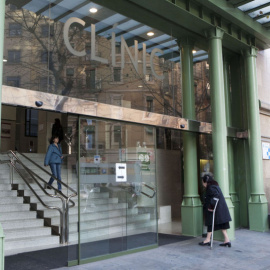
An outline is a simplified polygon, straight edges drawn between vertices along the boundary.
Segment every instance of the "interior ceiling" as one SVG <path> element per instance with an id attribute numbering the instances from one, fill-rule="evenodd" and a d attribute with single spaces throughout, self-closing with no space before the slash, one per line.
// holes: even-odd
<path id="1" fill-rule="evenodd" d="M 230 3 L 234 6 L 234 7 L 239 9 L 249 16 L 255 21 L 259 22 L 262 26 L 269 30 L 270 30 L 270 0 L 225 0 Z"/>
<path id="2" fill-rule="evenodd" d="M 88 0 L 18 0 L 6 0 L 6 4 L 13 4 L 20 8 L 22 8 L 33 12 L 39 15 L 43 15 L 48 17 L 55 21 L 59 21 L 65 23 L 69 18 L 74 17 L 80 18 L 86 22 L 84 30 L 91 32 L 91 23 L 95 23 L 97 35 L 110 39 L 112 32 L 116 32 L 116 42 L 121 42 L 121 36 L 123 36 L 126 41 L 128 46 L 134 46 L 134 40 L 138 40 L 138 48 L 142 50 L 142 44 L 146 43 L 148 54 L 154 48 L 158 48 L 164 51 L 162 55 L 157 53 L 158 56 L 171 61 L 176 62 L 180 62 L 180 54 L 178 45 L 175 37 L 163 33 L 153 28 L 101 6 Z M 199 62 L 208 59 L 208 55 L 206 51 L 195 49 L 193 56 L 193 62 Z M 99 10 L 93 14 L 88 11 L 92 8 L 95 8 Z M 154 32 L 154 36 L 150 37 L 146 34 L 149 32 Z"/>

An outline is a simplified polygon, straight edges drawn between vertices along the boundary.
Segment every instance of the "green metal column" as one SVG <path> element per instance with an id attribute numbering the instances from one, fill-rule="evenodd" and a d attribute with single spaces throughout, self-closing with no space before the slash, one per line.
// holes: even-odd
<path id="1" fill-rule="evenodd" d="M 235 165 L 234 158 L 234 146 L 233 148 L 234 143 L 233 138 L 227 138 L 228 150 L 228 165 L 229 187 L 229 192 L 234 208 L 234 214 L 235 228 L 238 228 L 240 226 L 239 217 L 239 200 L 238 195 L 236 191 L 235 174 L 234 169 Z M 232 127 L 232 112 L 231 108 L 232 102 L 232 98 L 230 88 L 231 90 L 230 83 L 230 59 L 228 56 L 224 56 L 224 69 L 223 67 L 224 75 L 224 87 L 225 95 L 226 115 L 226 119 L 227 127 Z"/>
<path id="2" fill-rule="evenodd" d="M 198 182 L 197 159 L 197 134 L 185 132 L 183 135 L 183 144 L 184 148 L 183 152 L 184 156 L 184 191 L 183 200 L 181 208 L 182 234 L 184 235 L 197 236 L 202 234 L 202 224 L 203 220 L 202 215 L 202 207 L 198 192 Z M 195 42 L 187 37 L 180 40 L 181 49 L 182 81 L 182 99 L 183 117 L 192 120 L 196 120 L 195 109 L 194 83 L 193 74 L 193 59 L 192 50 Z"/>
<path id="3" fill-rule="evenodd" d="M 227 134 L 226 115 L 224 97 L 224 82 L 223 65 L 222 44 L 222 40 L 224 32 L 219 27 L 208 30 L 207 34 L 209 42 L 209 57 L 210 77 L 212 124 L 213 157 L 214 161 L 214 177 L 218 182 L 223 193 L 233 221 L 229 223 L 231 228 L 228 232 L 230 239 L 234 239 L 234 208 L 229 193 L 228 163 L 227 144 Z"/>
<path id="4" fill-rule="evenodd" d="M 5 0 L 0 0 L 0 127 L 1 125 L 2 106 L 2 87 L 3 69 L 3 60 L 4 42 L 4 38 L 5 20 Z M 0 137 L 0 150 L 1 148 L 1 135 Z"/>
<path id="5" fill-rule="evenodd" d="M 244 52 L 245 62 L 246 79 L 247 97 L 247 107 L 249 131 L 249 136 L 250 166 L 250 170 L 251 192 L 249 202 L 249 224 L 251 230 L 260 231 L 264 232 L 264 231 L 268 230 L 267 220 L 268 212 L 268 206 L 264 190 L 263 176 L 261 143 L 260 124 L 259 105 L 257 89 L 257 84 L 256 61 L 257 50 L 253 47 L 252 47 Z"/>

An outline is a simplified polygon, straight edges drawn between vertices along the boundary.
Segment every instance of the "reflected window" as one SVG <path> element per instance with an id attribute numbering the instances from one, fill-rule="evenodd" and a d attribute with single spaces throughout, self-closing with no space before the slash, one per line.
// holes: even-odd
<path id="1" fill-rule="evenodd" d="M 117 54 L 121 54 L 121 43 L 120 42 L 116 42 L 115 47 L 115 53 Z"/>
<path id="2" fill-rule="evenodd" d="M 86 85 L 87 89 L 93 90 L 91 89 L 96 89 L 96 73 L 95 69 L 90 69 L 92 70 L 87 70 L 86 73 Z"/>
<path id="3" fill-rule="evenodd" d="M 148 96 L 146 97 L 147 107 L 147 111 L 149 112 L 153 112 L 153 97 L 152 96 Z"/>
<path id="4" fill-rule="evenodd" d="M 10 23 L 9 26 L 9 36 L 12 37 L 17 36 L 21 36 L 22 34 L 22 28 L 21 24 L 17 23 Z"/>
<path id="5" fill-rule="evenodd" d="M 85 57 L 86 62 L 87 61 L 91 60 L 91 43 L 86 43 L 85 48 L 86 56 Z"/>
<path id="6" fill-rule="evenodd" d="M 151 68 L 147 68 L 145 77 L 145 81 L 148 82 L 152 82 L 153 80 L 153 76 L 151 70 Z"/>
<path id="7" fill-rule="evenodd" d="M 52 56 L 52 52 L 51 51 L 49 56 L 48 52 L 49 51 L 42 51 L 41 54 L 41 62 L 43 63 L 47 63 L 49 61 L 48 57 L 50 57 L 51 60 Z"/>
<path id="8" fill-rule="evenodd" d="M 38 110 L 32 109 L 26 109 L 25 114 L 26 112 L 25 119 L 25 136 L 36 137 L 38 136 Z"/>
<path id="9" fill-rule="evenodd" d="M 66 76 L 74 76 L 74 68 L 67 68 L 66 71 Z"/>
<path id="10" fill-rule="evenodd" d="M 122 96 L 120 95 L 113 95 L 111 99 L 111 101 L 112 105 L 121 106 L 122 106 Z"/>
<path id="11" fill-rule="evenodd" d="M 51 77 L 47 78 L 49 77 L 44 77 L 40 78 L 40 90 L 50 90 L 51 92 L 52 88 L 52 79 Z"/>
<path id="12" fill-rule="evenodd" d="M 8 62 L 11 63 L 19 63 L 21 60 L 21 51 L 19 50 L 9 50 L 8 53 Z"/>
<path id="13" fill-rule="evenodd" d="M 121 82 L 121 68 L 119 67 L 114 67 L 113 70 L 113 81 L 116 82 Z"/>
<path id="14" fill-rule="evenodd" d="M 113 143 L 121 143 L 121 132 L 122 128 L 121 130 L 122 127 L 119 125 L 114 125 L 113 128 Z"/>
<path id="15" fill-rule="evenodd" d="M 18 9 L 16 5 L 12 4 L 10 4 L 9 7 L 10 7 L 10 11 L 16 11 Z"/>
<path id="16" fill-rule="evenodd" d="M 10 86 L 16 87 L 20 87 L 20 76 L 8 76 L 7 79 L 7 85 Z"/>
<path id="17" fill-rule="evenodd" d="M 54 34 L 54 29 L 53 25 L 51 25 L 45 24 L 47 25 L 42 25 L 41 28 L 41 36 L 44 37 L 53 36 Z"/>

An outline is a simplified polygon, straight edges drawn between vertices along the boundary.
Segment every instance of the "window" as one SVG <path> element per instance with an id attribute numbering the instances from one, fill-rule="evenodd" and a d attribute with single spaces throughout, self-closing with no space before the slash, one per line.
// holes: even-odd
<path id="1" fill-rule="evenodd" d="M 111 101 L 112 105 L 118 106 L 122 106 L 122 96 L 120 95 L 114 95 L 111 97 Z"/>
<path id="2" fill-rule="evenodd" d="M 86 56 L 85 57 L 86 62 L 87 61 L 91 60 L 91 43 L 86 43 L 85 48 Z"/>
<path id="3" fill-rule="evenodd" d="M 38 110 L 32 109 L 26 109 L 25 113 L 25 136 L 36 137 L 38 136 Z"/>
<path id="4" fill-rule="evenodd" d="M 149 112 L 153 112 L 153 97 L 149 96 L 147 96 L 146 98 L 147 108 L 148 113 Z"/>
<path id="5" fill-rule="evenodd" d="M 7 79 L 7 85 L 10 86 L 16 87 L 20 87 L 20 77 L 18 76 L 8 76 Z"/>
<path id="6" fill-rule="evenodd" d="M 40 78 L 40 90 L 47 90 L 51 91 L 52 89 L 52 79 L 51 77 L 47 78 L 49 77 L 44 77 Z"/>
<path id="7" fill-rule="evenodd" d="M 54 34 L 54 29 L 53 25 L 45 24 L 47 25 L 42 25 L 41 28 L 41 36 L 44 37 L 53 36 Z"/>
<path id="8" fill-rule="evenodd" d="M 9 35 L 10 37 L 17 36 L 21 36 L 22 34 L 22 28 L 21 24 L 15 23 L 10 23 L 9 26 Z"/>
<path id="9" fill-rule="evenodd" d="M 114 68 L 113 69 L 113 81 L 116 82 L 121 82 L 121 69 L 120 67 L 116 67 Z"/>
<path id="10" fill-rule="evenodd" d="M 145 77 L 145 81 L 148 82 L 152 82 L 153 81 L 153 77 L 151 72 L 151 68 L 147 68 Z"/>
<path id="11" fill-rule="evenodd" d="M 52 60 L 52 53 L 51 51 L 49 56 L 48 53 L 48 51 L 42 51 L 41 54 L 41 61 L 42 63 L 46 63 L 50 60 Z M 50 59 L 47 58 L 50 57 Z"/>
<path id="12" fill-rule="evenodd" d="M 9 50 L 8 53 L 8 62 L 11 63 L 19 63 L 21 60 L 21 51 L 17 50 Z"/>
<path id="13" fill-rule="evenodd" d="M 16 5 L 12 4 L 10 4 L 9 8 L 10 6 L 10 11 L 16 11 L 18 9 Z"/>
<path id="14" fill-rule="evenodd" d="M 66 76 L 74 76 L 74 68 L 67 68 L 66 71 Z"/>
<path id="15" fill-rule="evenodd" d="M 115 53 L 117 54 L 121 54 L 121 43 L 120 42 L 116 42 L 115 47 Z"/>
<path id="16" fill-rule="evenodd" d="M 121 143 L 121 126 L 119 125 L 114 125 L 113 128 L 113 143 Z"/>
<path id="17" fill-rule="evenodd" d="M 95 69 L 91 69 L 92 70 L 88 70 L 86 73 L 86 85 L 87 89 L 95 89 L 96 87 L 96 73 Z"/>

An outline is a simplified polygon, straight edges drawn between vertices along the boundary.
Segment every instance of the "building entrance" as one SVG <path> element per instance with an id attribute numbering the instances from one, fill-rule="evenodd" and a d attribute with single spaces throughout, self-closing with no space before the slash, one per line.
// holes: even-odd
<path id="1" fill-rule="evenodd" d="M 86 117 L 63 113 L 21 107 L 3 106 L 2 133 L 7 135 L 2 137 L 2 151 L 15 150 L 26 155 L 44 168 L 44 159 L 52 133 L 52 129 L 55 119 L 59 119 L 63 128 L 63 138 L 61 142 L 64 158 L 62 166 L 62 181 L 69 187 L 78 192 L 77 196 L 72 199 L 76 205 L 68 211 L 67 243 L 60 243 L 61 235 L 60 220 L 59 213 L 41 208 L 33 203 L 36 199 L 33 193 L 23 190 L 21 194 L 27 194 L 30 211 L 34 212 L 37 219 L 43 218 L 43 226 L 52 232 L 47 237 L 54 236 L 55 240 L 53 245 L 46 245 L 46 241 L 38 247 L 29 247 L 29 251 L 46 250 L 54 249 L 56 254 L 66 254 L 66 260 L 71 264 L 81 263 L 93 260 L 97 257 L 107 256 L 116 253 L 156 246 L 158 239 L 157 235 L 156 176 L 156 170 L 155 127 L 130 124 L 123 122 Z M 63 194 L 68 197 L 72 192 L 63 186 Z M 49 176 L 43 176 L 45 181 L 49 180 Z M 27 248 L 18 252 L 28 252 Z M 55 180 L 53 187 L 58 188 Z M 19 181 L 15 176 L 21 190 Z"/>

